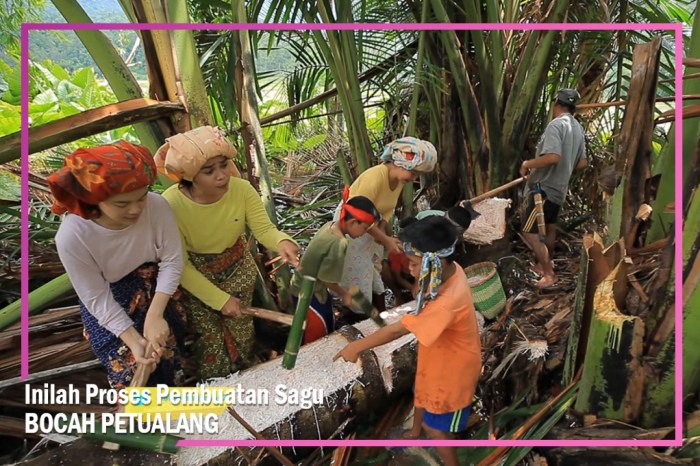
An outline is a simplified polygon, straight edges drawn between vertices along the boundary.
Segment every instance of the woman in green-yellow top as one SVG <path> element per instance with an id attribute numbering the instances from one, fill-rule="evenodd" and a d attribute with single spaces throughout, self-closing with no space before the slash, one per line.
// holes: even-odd
<path id="1" fill-rule="evenodd" d="M 404 137 L 387 144 L 379 157 L 382 163 L 364 171 L 350 186 L 350 197 L 365 196 L 373 202 L 383 219 L 365 234 L 349 242 L 340 285 L 347 289 L 356 285 L 366 297 L 371 298 L 378 309 L 383 310 L 383 295 L 385 288 L 380 276 L 381 265 L 385 249 L 387 253 L 401 253 L 400 241 L 389 233 L 389 226 L 404 185 L 417 180 L 420 174 L 431 172 L 435 167 L 437 160 L 437 151 L 431 142 L 411 137 Z M 339 206 L 334 217 L 337 221 L 340 210 Z"/>
<path id="2" fill-rule="evenodd" d="M 249 227 L 256 239 L 267 248 L 278 252 L 286 262 L 298 265 L 299 246 L 287 235 L 281 232 L 271 223 L 258 194 L 248 181 L 232 176 L 234 167 L 231 159 L 237 154 L 236 150 L 220 130 L 205 126 L 169 138 L 156 154 L 156 164 L 161 172 L 180 183 L 169 188 L 162 194 L 173 210 L 179 228 L 185 253 L 185 264 L 180 283 L 187 297 L 188 320 L 195 334 L 194 355 L 201 379 L 225 376 L 258 362 L 253 350 L 254 336 L 253 317 L 241 315 L 241 309 L 250 306 L 257 273 L 255 262 L 246 245 L 245 228 Z"/>

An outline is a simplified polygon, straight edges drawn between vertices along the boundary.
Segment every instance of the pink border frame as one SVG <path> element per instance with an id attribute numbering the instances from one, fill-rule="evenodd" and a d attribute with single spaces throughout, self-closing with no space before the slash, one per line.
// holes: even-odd
<path id="1" fill-rule="evenodd" d="M 21 126 L 21 190 L 22 194 L 21 217 L 21 295 L 22 299 L 21 316 L 21 378 L 26 379 L 28 375 L 28 283 L 29 279 L 27 255 L 29 246 L 28 233 L 28 172 L 29 168 L 28 133 L 28 95 L 29 31 L 36 30 L 528 30 L 532 31 L 555 30 L 654 30 L 673 31 L 675 38 L 675 87 L 682 90 L 682 57 L 683 53 L 682 24 L 678 23 L 621 24 L 595 23 L 540 23 L 536 24 L 498 23 L 461 23 L 457 24 L 431 23 L 378 24 L 370 23 L 300 24 L 219 24 L 163 23 L 159 24 L 103 23 L 22 23 L 21 28 L 21 67 L 22 85 Z M 239 446 L 306 447 L 310 446 L 333 447 L 341 446 L 374 447 L 382 446 L 399 447 L 414 446 L 418 447 L 441 446 L 468 447 L 565 447 L 569 446 L 590 447 L 670 447 L 682 445 L 682 300 L 678 299 L 682 289 L 682 227 L 682 208 L 675 208 L 675 324 L 675 440 L 578 440 L 574 441 L 556 440 L 446 440 L 442 441 L 422 440 L 185 440 L 178 441 L 178 446 Z M 675 125 L 675 180 L 682 180 L 682 123 Z M 675 92 L 675 122 L 682 122 L 682 92 Z M 675 188 L 675 201 L 682 200 L 682 183 L 677 182 Z"/>

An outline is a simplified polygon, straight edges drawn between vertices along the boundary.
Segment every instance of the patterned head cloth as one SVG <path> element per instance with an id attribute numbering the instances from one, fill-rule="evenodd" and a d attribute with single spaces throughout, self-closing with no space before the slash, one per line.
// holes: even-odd
<path id="1" fill-rule="evenodd" d="M 166 139 L 166 143 L 159 148 L 155 155 L 156 165 L 159 171 L 169 178 L 175 181 L 185 180 L 192 181 L 202 167 L 209 159 L 220 156 L 232 159 L 237 155 L 237 151 L 220 129 L 209 126 L 203 126 L 186 132 L 178 134 Z"/>
<path id="2" fill-rule="evenodd" d="M 437 294 L 442 281 L 442 264 L 440 258 L 448 257 L 454 253 L 457 242 L 456 241 L 451 246 L 434 252 L 421 252 L 410 243 L 406 242 L 403 243 L 403 250 L 408 255 L 422 257 L 421 268 L 419 276 L 419 292 L 417 298 L 417 304 L 415 313 L 419 313 L 426 301 L 426 295 L 428 300 L 434 299 Z"/>
<path id="3" fill-rule="evenodd" d="M 437 160 L 437 152 L 432 143 L 412 137 L 403 137 L 392 142 L 386 145 L 380 158 L 383 162 L 392 162 L 399 167 L 411 171 L 426 173 L 431 172 L 435 167 Z"/>
<path id="4" fill-rule="evenodd" d="M 81 148 L 66 156 L 63 168 L 48 177 L 48 182 L 54 198 L 51 210 L 58 215 L 68 212 L 78 215 L 86 219 L 96 218 L 100 213 L 97 204 L 113 196 L 133 191 L 150 185 L 156 177 L 156 167 L 150 152 L 146 147 L 129 143 L 125 141 L 120 141 L 113 144 L 89 148 Z"/>

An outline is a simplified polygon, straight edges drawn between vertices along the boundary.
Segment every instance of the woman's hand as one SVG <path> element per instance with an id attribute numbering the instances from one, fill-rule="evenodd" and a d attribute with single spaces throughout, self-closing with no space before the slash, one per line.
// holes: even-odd
<path id="1" fill-rule="evenodd" d="M 356 342 L 352 342 L 347 345 L 339 352 L 333 357 L 333 361 L 336 361 L 337 359 L 342 358 L 348 362 L 356 362 L 359 357 L 360 353 L 357 348 Z"/>
<path id="2" fill-rule="evenodd" d="M 284 262 L 289 263 L 295 267 L 298 267 L 299 263 L 299 246 L 293 242 L 289 240 L 283 240 L 278 243 L 278 251 Z"/>
<path id="3" fill-rule="evenodd" d="M 147 341 L 155 351 L 160 350 L 165 345 L 170 334 L 170 328 L 164 318 L 160 315 L 153 314 L 149 312 L 146 317 L 144 324 L 144 330 L 143 335 Z"/>
<path id="4" fill-rule="evenodd" d="M 127 345 L 133 356 L 136 363 L 141 364 L 156 364 L 158 363 L 163 352 L 163 348 L 153 351 L 149 354 L 145 354 L 146 347 L 148 346 L 148 341 L 132 326 L 118 336 Z"/>
<path id="5" fill-rule="evenodd" d="M 241 304 L 238 298 L 231 296 L 220 310 L 223 316 L 230 317 L 242 317 Z"/>

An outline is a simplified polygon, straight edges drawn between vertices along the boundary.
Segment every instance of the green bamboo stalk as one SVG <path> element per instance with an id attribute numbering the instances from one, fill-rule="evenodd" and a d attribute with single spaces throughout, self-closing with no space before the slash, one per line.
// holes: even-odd
<path id="1" fill-rule="evenodd" d="M 143 93 L 138 83 L 107 37 L 101 31 L 75 30 L 76 34 L 92 57 L 119 101 L 143 97 Z M 68 23 L 92 23 L 90 18 L 76 0 L 51 0 Z M 137 123 L 133 125 L 141 143 L 154 152 L 159 148 L 162 142 L 157 133 L 149 123 Z"/>
<path id="2" fill-rule="evenodd" d="M 50 303 L 72 291 L 72 286 L 67 274 L 63 274 L 29 293 L 28 300 L 29 314 L 32 315 L 37 313 L 44 309 Z M 0 310 L 0 330 L 3 330 L 21 319 L 21 299 L 12 303 Z"/>
<path id="3" fill-rule="evenodd" d="M 282 364 L 283 367 L 290 370 L 294 368 L 299 350 L 302 342 L 307 313 L 313 294 L 313 290 L 316 279 L 312 277 L 304 276 L 301 285 L 293 321 L 286 344 Z"/>
<path id="4" fill-rule="evenodd" d="M 96 422 L 96 428 L 94 432 L 82 434 L 84 438 L 98 442 L 109 442 L 128 447 L 160 453 L 169 453 L 174 454 L 178 452 L 177 443 L 183 438 L 168 434 L 147 434 L 135 432 L 127 434 L 121 434 L 117 433 L 114 427 L 104 426 Z"/>
<path id="5" fill-rule="evenodd" d="M 199 56 L 197 52 L 193 32 L 189 30 L 171 31 L 175 55 L 177 59 L 176 69 L 179 74 L 178 78 L 181 82 L 187 102 L 187 106 L 193 126 L 196 127 L 215 124 L 209 102 L 209 98 L 199 62 Z M 187 3 L 180 0 L 167 0 L 168 19 L 170 23 L 191 23 L 187 8 Z"/>

